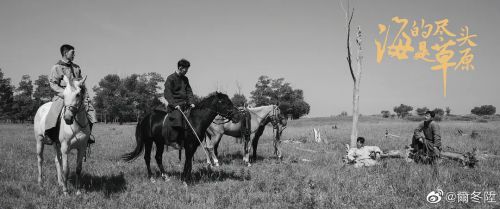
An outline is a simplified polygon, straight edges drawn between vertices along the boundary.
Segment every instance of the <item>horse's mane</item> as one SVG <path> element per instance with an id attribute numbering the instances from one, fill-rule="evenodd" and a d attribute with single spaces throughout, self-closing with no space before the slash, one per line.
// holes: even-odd
<path id="1" fill-rule="evenodd" d="M 87 89 L 88 88 L 84 85 L 80 87 L 80 95 L 86 95 Z"/>
<path id="2" fill-rule="evenodd" d="M 265 108 L 273 107 L 273 109 L 275 105 L 264 105 L 266 106 L 252 107 L 247 109 L 252 110 L 253 110 L 257 111 Z"/>
<path id="3" fill-rule="evenodd" d="M 209 107 L 212 103 L 214 99 L 217 99 L 218 93 L 214 92 L 215 93 L 212 93 L 202 99 L 197 104 L 196 102 L 194 110 L 195 109 L 201 109 Z"/>
<path id="4" fill-rule="evenodd" d="M 79 86 L 80 90 L 80 95 L 86 95 L 87 89 L 86 85 L 81 85 L 83 86 Z M 73 79 L 75 80 L 71 80 L 70 82 L 79 81 L 82 79 Z M 70 86 L 70 88 L 74 88 L 72 87 Z M 74 84 L 75 83 L 71 84 L 74 85 Z M 69 85 L 68 83 L 67 85 Z"/>

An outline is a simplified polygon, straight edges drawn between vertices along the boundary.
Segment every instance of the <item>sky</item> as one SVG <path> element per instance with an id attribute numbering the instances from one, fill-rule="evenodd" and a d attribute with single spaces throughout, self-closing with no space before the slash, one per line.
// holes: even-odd
<path id="1" fill-rule="evenodd" d="M 17 87 L 22 75 L 29 74 L 34 81 L 42 74 L 49 74 L 51 68 L 60 58 L 59 47 L 63 44 L 70 44 L 76 47 L 75 63 L 81 65 L 83 74 L 88 76 L 87 86 L 93 87 L 107 74 L 118 74 L 121 78 L 136 73 L 158 72 L 165 77 L 174 72 L 178 59 L 185 58 L 192 62 L 188 75 L 194 93 L 203 96 L 216 90 L 223 91 L 231 96 L 238 91 L 237 84 L 241 85 L 241 91 L 248 99 L 260 75 L 266 75 L 273 79 L 284 78 L 295 89 L 303 89 L 305 101 L 311 105 L 309 117 L 338 115 L 343 111 L 352 112 L 352 99 L 353 83 L 346 59 L 346 41 L 345 14 L 338 0 L 262 0 L 248 1 L 240 0 L 184 1 L 82 0 L 55 1 L 1 0 L 0 5 L 0 67 Z M 425 0 L 421 1 L 401 0 L 353 0 L 349 5 L 355 9 L 352 25 L 354 34 L 360 25 L 363 36 L 363 68 L 360 86 L 360 113 L 365 114 L 378 114 L 383 110 L 393 111 L 393 107 L 403 103 L 416 107 L 443 108 L 450 107 L 452 114 L 467 114 L 475 106 L 490 104 L 500 108 L 500 98 L 496 92 L 500 89 L 499 72 L 497 65 L 500 30 L 497 23 L 500 19 L 500 1 L 490 0 L 473 1 L 467 0 Z M 395 16 L 408 19 L 411 25 L 414 20 L 433 24 L 437 20 L 448 19 L 447 29 L 458 36 L 462 27 L 467 26 L 477 46 L 471 48 L 474 70 L 465 71 L 449 68 L 447 72 L 447 96 L 443 96 L 443 74 L 441 70 L 430 70 L 436 64 L 412 59 L 416 51 L 408 53 L 409 59 L 399 60 L 385 53 L 380 64 L 376 62 L 377 50 L 374 40 L 384 41 L 385 33 L 380 34 L 378 25 L 383 24 L 391 27 L 388 36 L 388 46 L 393 40 L 401 26 L 391 21 Z M 430 49 L 433 44 L 441 44 L 437 36 L 428 38 L 429 58 L 435 58 L 436 51 Z M 456 54 L 451 61 L 458 63 L 465 46 L 449 48 Z M 417 51 L 419 38 L 414 38 L 412 45 Z M 444 41 L 451 39 L 444 35 Z M 411 34 L 408 27 L 406 33 Z"/>

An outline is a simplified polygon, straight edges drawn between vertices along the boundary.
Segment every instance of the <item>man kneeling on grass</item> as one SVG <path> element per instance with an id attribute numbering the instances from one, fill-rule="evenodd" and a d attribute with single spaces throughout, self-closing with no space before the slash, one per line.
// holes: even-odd
<path id="1" fill-rule="evenodd" d="M 412 139 L 412 145 L 411 143 L 412 152 L 410 156 L 413 160 L 417 162 L 428 163 L 433 163 L 440 157 L 441 147 L 441 133 L 439 125 L 433 120 L 435 116 L 435 111 L 427 111 L 425 115 L 425 121 L 419 124 L 417 128 L 414 132 L 414 135 Z"/>
<path id="2" fill-rule="evenodd" d="M 381 149 L 379 147 L 375 146 L 364 146 L 365 140 L 363 137 L 358 137 L 357 140 L 357 146 L 358 147 L 349 149 L 347 144 L 347 155 L 345 161 L 348 164 L 354 164 L 354 167 L 359 168 L 365 166 L 372 166 L 380 164 L 376 161 L 381 158 L 380 157 L 380 153 L 382 153 Z"/>

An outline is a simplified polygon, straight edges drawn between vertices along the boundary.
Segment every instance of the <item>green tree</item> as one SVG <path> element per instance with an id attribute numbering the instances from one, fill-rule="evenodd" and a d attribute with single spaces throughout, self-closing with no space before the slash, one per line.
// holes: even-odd
<path id="1" fill-rule="evenodd" d="M 152 111 L 152 109 L 161 104 L 159 98 L 163 96 L 161 89 L 164 79 L 160 74 L 152 72 L 153 73 L 146 73 L 141 75 L 137 74 L 133 74 L 124 78 L 121 78 L 117 75 L 106 75 L 93 89 L 96 94 L 94 97 L 94 106 L 105 122 L 112 120 L 118 120 L 120 123 L 130 121 L 138 121 L 145 113 Z"/>
<path id="2" fill-rule="evenodd" d="M 396 116 L 403 118 L 409 115 L 410 115 L 410 113 L 413 109 L 414 108 L 408 105 L 400 104 L 402 105 L 394 107 L 393 111 L 398 115 Z"/>
<path id="3" fill-rule="evenodd" d="M 496 113 L 496 107 L 492 105 L 483 105 L 479 107 L 474 107 L 471 111 L 471 113 L 477 115 L 481 116 L 486 115 L 492 115 Z"/>
<path id="4" fill-rule="evenodd" d="M 260 76 L 255 86 L 255 90 L 251 92 L 251 97 L 250 97 L 255 106 L 260 106 L 267 105 L 271 104 L 271 97 L 273 93 L 271 86 L 272 79 L 266 76 Z"/>
<path id="5" fill-rule="evenodd" d="M 37 86 L 33 94 L 33 98 L 35 99 L 35 104 L 36 108 L 47 102 L 51 101 L 51 100 L 56 94 L 56 92 L 51 89 L 48 77 L 47 75 L 40 75 L 38 79 L 34 81 L 36 86 Z"/>
<path id="6" fill-rule="evenodd" d="M 256 106 L 260 106 L 274 104 L 278 104 L 282 112 L 287 115 L 291 115 L 293 119 L 297 119 L 303 116 L 308 114 L 310 110 L 310 105 L 304 101 L 303 91 L 300 89 L 293 89 L 290 83 L 285 82 L 284 78 L 272 79 L 266 76 L 260 76 L 255 86 L 255 90 L 251 92 L 251 102 Z"/>
<path id="7" fill-rule="evenodd" d="M 449 116 L 451 112 L 451 111 L 450 107 L 446 107 L 445 111 L 447 116 Z"/>
<path id="8" fill-rule="evenodd" d="M 428 111 L 430 110 L 426 107 L 421 107 L 423 108 L 418 108 L 415 110 L 417 114 L 417 115 L 422 116 L 424 116 L 427 111 Z"/>
<path id="9" fill-rule="evenodd" d="M 390 116 L 390 111 L 386 110 L 382 110 L 384 111 L 381 111 L 382 117 L 385 118 L 389 118 Z"/>
<path id="10" fill-rule="evenodd" d="M 13 114 L 14 119 L 19 121 L 23 123 L 23 122 L 27 120 L 31 120 L 34 116 L 36 109 L 35 103 L 32 98 L 33 92 L 33 85 L 31 79 L 29 75 L 23 75 L 18 87 L 16 90 L 14 97 L 14 104 L 12 108 Z"/>
<path id="11" fill-rule="evenodd" d="M 445 112 L 443 109 L 439 108 L 435 108 L 434 110 L 433 108 L 433 111 L 435 114 L 434 120 L 437 121 L 441 121 L 443 119 Z"/>
<path id="12" fill-rule="evenodd" d="M 433 108 L 433 113 L 434 111 L 435 115 L 442 116 L 440 117 L 444 116 L 445 112 L 443 109 L 439 108 L 435 108 L 434 110 Z"/>
<path id="13" fill-rule="evenodd" d="M 122 90 L 122 84 L 119 76 L 115 74 L 105 75 L 105 77 L 99 81 L 98 86 L 95 86 L 93 89 L 95 93 L 94 100 L 94 106 L 97 112 L 103 115 L 104 123 L 121 117 L 120 113 L 119 108 L 122 102 L 121 94 Z"/>
<path id="14" fill-rule="evenodd" d="M 14 88 L 11 84 L 11 79 L 9 78 L 5 78 L 1 68 L 0 69 L 0 120 L 12 119 L 12 108 L 14 99 L 14 94 L 13 90 Z"/>
<path id="15" fill-rule="evenodd" d="M 231 99 L 231 100 L 236 107 L 244 107 L 246 103 L 247 105 L 247 100 L 245 96 L 242 94 L 234 94 L 234 95 Z"/>

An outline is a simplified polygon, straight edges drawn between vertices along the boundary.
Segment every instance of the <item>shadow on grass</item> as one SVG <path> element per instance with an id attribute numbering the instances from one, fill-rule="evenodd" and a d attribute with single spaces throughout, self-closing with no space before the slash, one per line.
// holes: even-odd
<path id="1" fill-rule="evenodd" d="M 123 192 L 126 188 L 126 181 L 123 173 L 117 175 L 103 176 L 95 176 L 88 174 L 82 174 L 81 185 L 84 191 L 91 192 L 102 192 L 107 199 L 113 194 Z M 70 181 L 75 186 L 75 175 L 74 172 L 71 176 Z"/>
<path id="2" fill-rule="evenodd" d="M 248 170 L 242 168 L 239 172 L 231 171 L 227 171 L 220 169 L 214 169 L 206 167 L 201 168 L 193 170 L 189 184 L 194 184 L 206 182 L 224 181 L 229 179 L 230 180 L 235 180 L 242 181 L 251 179 L 250 174 Z M 182 171 L 167 171 L 167 174 L 172 177 L 176 178 L 180 180 L 182 175 Z"/>
<path id="3" fill-rule="evenodd" d="M 219 155 L 218 158 L 219 162 L 222 164 L 229 164 L 233 161 L 235 160 L 239 160 L 242 162 L 243 158 L 243 154 L 239 151 L 235 153 L 227 153 L 223 155 Z M 251 163 L 255 163 L 263 161 L 265 158 L 261 156 L 257 155 L 255 159 L 253 157 L 252 159 L 252 154 L 250 154 L 250 159 Z"/>

